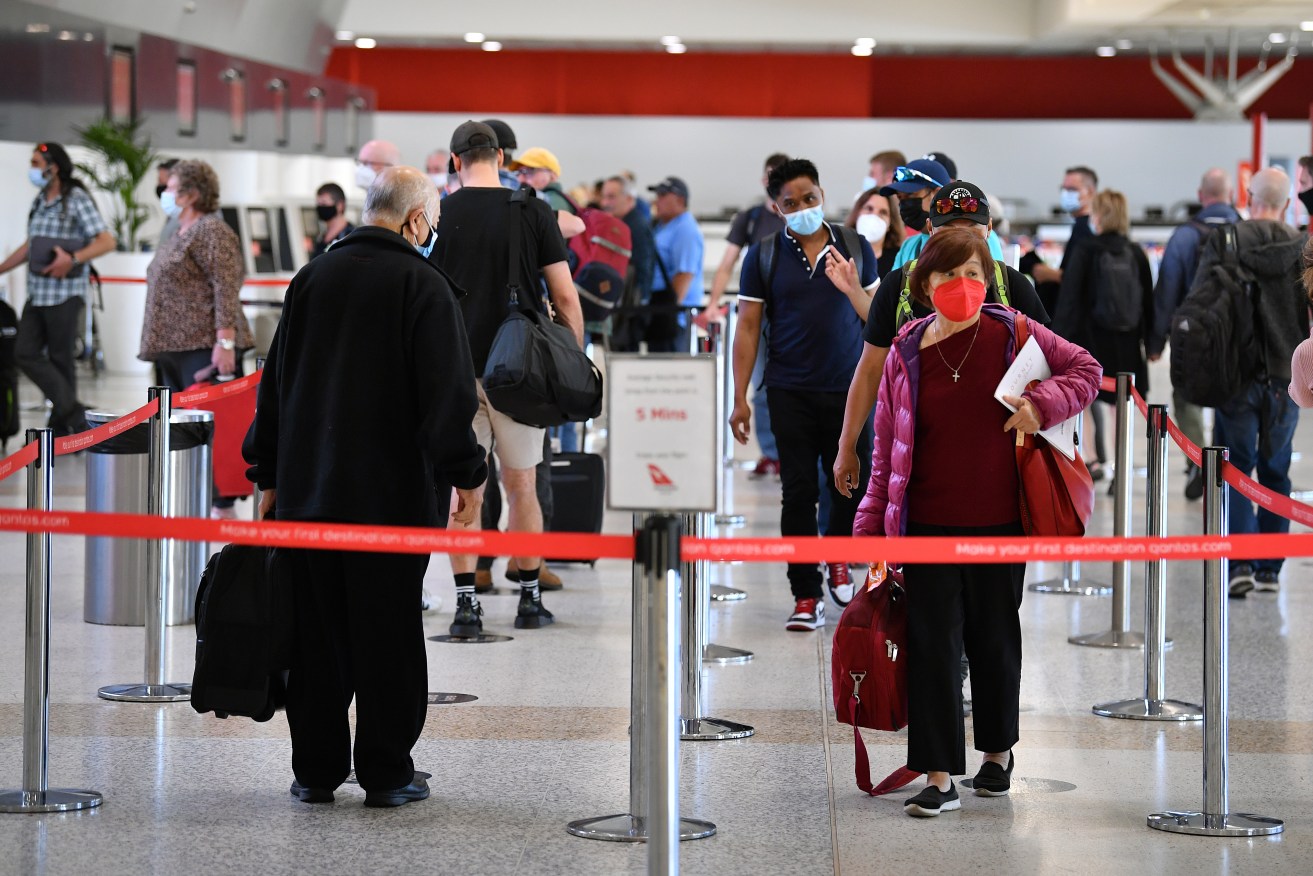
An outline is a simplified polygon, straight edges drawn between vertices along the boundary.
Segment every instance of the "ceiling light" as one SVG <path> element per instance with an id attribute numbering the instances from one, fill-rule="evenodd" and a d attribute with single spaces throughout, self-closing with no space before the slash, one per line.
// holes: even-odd
<path id="1" fill-rule="evenodd" d="M 1117 53 L 1116 47 L 1111 46 L 1101 46 L 1096 49 L 1096 55 L 1103 58 L 1114 57 Z"/>
<path id="2" fill-rule="evenodd" d="M 666 51 L 671 54 L 684 54 L 687 50 L 686 46 L 681 43 L 675 43 L 666 45 Z"/>
<path id="3" fill-rule="evenodd" d="M 1313 21 L 1302 21 L 1300 24 L 1300 29 L 1305 32 L 1313 32 Z"/>
<path id="4" fill-rule="evenodd" d="M 64 30 L 59 32 L 58 37 L 59 40 L 66 41 L 77 39 L 77 34 L 71 31 Z"/>
<path id="5" fill-rule="evenodd" d="M 851 52 L 854 56 L 861 57 L 869 57 L 873 55 L 873 48 L 865 45 L 858 44 L 851 47 Z"/>
<path id="6" fill-rule="evenodd" d="M 377 42 L 374 38 L 362 37 L 356 39 L 354 42 L 355 47 L 362 49 L 372 49 L 377 46 Z"/>
<path id="7" fill-rule="evenodd" d="M 1282 33 L 1274 33 L 1269 34 L 1268 41 L 1274 44 L 1283 44 L 1287 42 L 1288 38 L 1286 34 Z"/>
<path id="8" fill-rule="evenodd" d="M 863 37 L 855 40 L 854 46 L 859 47 L 873 48 L 877 45 L 877 41 L 873 38 Z"/>
<path id="9" fill-rule="evenodd" d="M 464 35 L 464 41 L 470 43 L 483 43 L 485 40 L 485 36 L 483 33 L 471 32 Z"/>
<path id="10" fill-rule="evenodd" d="M 1125 51 L 1130 50 L 1133 46 L 1133 42 L 1129 39 L 1121 39 L 1115 42 L 1115 48 L 1121 51 Z"/>
<path id="11" fill-rule="evenodd" d="M 50 25 L 43 23 L 30 23 L 26 25 L 26 32 L 31 34 L 40 33 L 48 33 L 50 30 Z"/>
<path id="12" fill-rule="evenodd" d="M 353 40 L 355 36 L 354 32 L 349 30 L 339 30 L 335 32 L 335 40 L 344 41 L 348 42 Z"/>
<path id="13" fill-rule="evenodd" d="M 89 32 L 88 33 L 84 33 L 82 39 L 86 42 L 93 42 L 95 39 L 95 35 Z"/>
<path id="14" fill-rule="evenodd" d="M 484 41 L 481 45 L 482 50 L 488 52 L 497 52 L 502 50 L 503 46 L 501 42 L 497 41 Z"/>
<path id="15" fill-rule="evenodd" d="M 682 45 L 682 40 L 677 36 L 663 36 L 660 41 L 663 46 Z"/>

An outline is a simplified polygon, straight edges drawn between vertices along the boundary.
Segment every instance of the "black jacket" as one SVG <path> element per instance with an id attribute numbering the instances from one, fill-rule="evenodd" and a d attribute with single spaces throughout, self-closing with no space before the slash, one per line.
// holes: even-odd
<path id="1" fill-rule="evenodd" d="M 444 526 L 452 487 L 472 489 L 486 478 L 485 450 L 477 444 L 471 425 L 478 405 L 471 356 L 457 300 L 443 274 L 396 233 L 373 225 L 359 228 L 300 271 L 290 285 L 259 388 L 257 415 L 243 448 L 251 479 L 263 489 L 276 488 L 278 518 L 288 520 L 322 520 L 387 525 Z"/>
<path id="2" fill-rule="evenodd" d="M 1284 223 L 1268 220 L 1249 220 L 1236 223 L 1237 262 L 1254 276 L 1257 286 L 1257 304 L 1255 312 L 1255 333 L 1264 346 L 1267 376 L 1280 383 L 1289 382 L 1291 375 L 1290 361 L 1295 347 L 1309 336 L 1309 314 L 1308 301 L 1301 280 L 1302 263 L 1301 252 L 1307 237 Z M 1215 230 L 1204 242 L 1195 279 L 1196 286 L 1222 261 L 1224 236 Z"/>

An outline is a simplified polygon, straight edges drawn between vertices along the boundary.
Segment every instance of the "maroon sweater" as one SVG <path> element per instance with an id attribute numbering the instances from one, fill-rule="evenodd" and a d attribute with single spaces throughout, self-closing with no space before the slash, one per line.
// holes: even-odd
<path id="1" fill-rule="evenodd" d="M 993 319 L 981 319 L 978 338 L 974 326 L 920 351 L 921 372 L 915 431 L 916 451 L 908 489 L 907 512 L 911 523 L 970 527 L 1008 524 L 1019 520 L 1019 486 L 1015 455 L 1015 433 L 1002 430 L 1011 413 L 992 396 L 1007 369 L 1006 348 L 1011 336 L 1007 325 Z M 956 383 L 949 365 L 960 370 Z"/>

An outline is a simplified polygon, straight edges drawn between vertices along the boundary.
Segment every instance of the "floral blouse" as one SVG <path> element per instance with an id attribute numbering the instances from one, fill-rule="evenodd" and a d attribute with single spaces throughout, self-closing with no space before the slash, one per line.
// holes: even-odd
<path id="1" fill-rule="evenodd" d="M 240 292 L 245 274 L 239 238 L 217 212 L 200 217 L 187 231 L 181 231 L 162 244 L 147 270 L 147 293 L 139 359 L 152 362 L 164 353 L 209 349 L 215 345 L 217 330 L 235 328 L 236 348 L 243 350 L 253 347 L 253 337 L 240 305 Z"/>

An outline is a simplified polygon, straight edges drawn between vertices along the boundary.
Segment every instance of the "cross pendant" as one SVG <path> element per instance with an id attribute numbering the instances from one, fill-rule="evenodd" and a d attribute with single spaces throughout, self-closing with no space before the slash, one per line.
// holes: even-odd
<path id="1" fill-rule="evenodd" d="M 958 372 L 954 372 L 953 375 L 953 379 L 955 383 L 958 382 L 960 376 Z"/>

